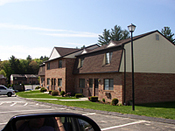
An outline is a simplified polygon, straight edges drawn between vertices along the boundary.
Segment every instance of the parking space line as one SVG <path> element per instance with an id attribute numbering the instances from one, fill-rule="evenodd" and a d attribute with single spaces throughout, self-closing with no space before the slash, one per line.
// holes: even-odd
<path id="1" fill-rule="evenodd" d="M 54 109 L 36 109 L 34 110 L 26 110 L 14 111 L 9 111 L 3 112 L 5 111 L 1 112 L 0 113 L 1 114 L 3 114 L 15 112 L 29 112 L 33 111 L 31 112 L 36 111 L 41 111 L 39 110 L 43 111 L 52 110 L 56 110 Z"/>
<path id="2" fill-rule="evenodd" d="M 95 115 L 97 113 L 88 113 L 84 114 L 81 114 L 86 116 L 91 115 Z"/>
<path id="3" fill-rule="evenodd" d="M 119 128 L 131 125 L 142 123 L 146 122 L 148 121 L 142 120 L 134 122 L 133 122 L 121 125 L 110 127 L 105 128 L 101 129 L 103 131 L 112 129 Z"/>
<path id="4" fill-rule="evenodd" d="M 7 123 L 8 122 L 4 123 L 0 123 L 0 125 L 6 125 Z"/>
<path id="5" fill-rule="evenodd" d="M 0 105 L 1 105 L 5 102 L 1 102 Z"/>
<path id="6" fill-rule="evenodd" d="M 24 106 L 28 105 L 28 103 L 25 103 Z"/>
<path id="7" fill-rule="evenodd" d="M 12 105 L 9 106 L 13 106 L 17 104 L 15 101 Z"/>

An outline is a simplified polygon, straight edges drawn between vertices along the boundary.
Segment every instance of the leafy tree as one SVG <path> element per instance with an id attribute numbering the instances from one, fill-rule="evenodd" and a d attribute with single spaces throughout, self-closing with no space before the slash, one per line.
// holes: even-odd
<path id="1" fill-rule="evenodd" d="M 29 63 L 29 67 L 33 70 L 30 71 L 33 71 L 29 74 L 37 74 L 38 72 L 39 66 L 36 61 L 32 61 Z"/>
<path id="2" fill-rule="evenodd" d="M 104 29 L 104 31 L 102 35 L 99 35 L 99 40 L 98 41 L 99 45 L 104 45 L 109 43 L 110 41 L 111 40 L 118 41 L 129 38 L 129 32 L 126 30 L 122 30 L 120 26 L 115 25 L 113 29 L 111 27 L 111 31 L 106 29 Z"/>
<path id="3" fill-rule="evenodd" d="M 0 70 L 0 74 L 4 76 L 5 78 L 6 76 L 6 74 L 4 70 Z"/>
<path id="4" fill-rule="evenodd" d="M 10 66 L 10 62 L 7 60 L 5 60 L 1 62 L 3 70 L 5 71 L 8 82 L 10 83 L 10 76 L 12 73 L 11 67 Z"/>
<path id="5" fill-rule="evenodd" d="M 173 43 L 175 44 L 175 39 L 173 39 L 174 33 L 172 33 L 170 27 L 164 27 L 161 31 L 162 34 L 169 40 Z"/>

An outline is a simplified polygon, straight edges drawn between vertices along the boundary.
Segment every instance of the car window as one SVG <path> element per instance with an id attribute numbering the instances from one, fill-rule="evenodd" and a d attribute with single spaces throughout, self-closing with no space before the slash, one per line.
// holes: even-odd
<path id="1" fill-rule="evenodd" d="M 6 90 L 4 87 L 0 86 L 0 90 Z"/>

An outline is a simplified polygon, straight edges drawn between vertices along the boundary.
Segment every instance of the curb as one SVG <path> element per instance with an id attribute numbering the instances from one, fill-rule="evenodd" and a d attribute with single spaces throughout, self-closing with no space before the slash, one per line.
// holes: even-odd
<path id="1" fill-rule="evenodd" d="M 47 105 L 54 106 L 62 108 L 66 108 L 68 109 L 82 111 L 86 111 L 92 113 L 96 113 L 100 114 L 109 115 L 120 117 L 135 119 L 150 121 L 160 122 L 165 123 L 171 124 L 175 124 L 175 120 L 171 119 L 160 118 L 154 117 L 142 116 L 131 114 L 125 114 L 114 112 L 103 111 L 91 109 L 88 109 L 76 107 L 72 107 L 63 105 L 59 105 L 55 104 L 42 102 L 36 101 L 35 101 L 31 99 L 24 98 L 17 96 L 18 98 L 33 102 L 35 102 Z"/>

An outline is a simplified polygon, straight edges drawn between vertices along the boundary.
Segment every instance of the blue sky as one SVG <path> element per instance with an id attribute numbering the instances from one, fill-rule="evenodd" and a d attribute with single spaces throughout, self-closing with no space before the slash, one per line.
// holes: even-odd
<path id="1" fill-rule="evenodd" d="M 8 60 L 13 55 L 19 59 L 25 59 L 29 54 L 33 58 L 40 58 L 40 56 L 45 56 L 45 55 L 49 57 L 53 47 L 69 47 L 71 48 L 82 47 L 83 45 L 88 46 L 97 43 L 98 39 L 98 35 L 102 34 L 104 29 L 111 29 L 116 25 L 121 26 L 122 29 L 127 29 L 127 26 L 132 23 L 137 26 L 133 36 L 138 35 L 151 31 L 156 30 L 162 31 L 160 30 L 165 26 L 169 26 L 174 34 L 175 32 L 175 0 L 107 0 L 0 0 L 0 60 Z"/>

